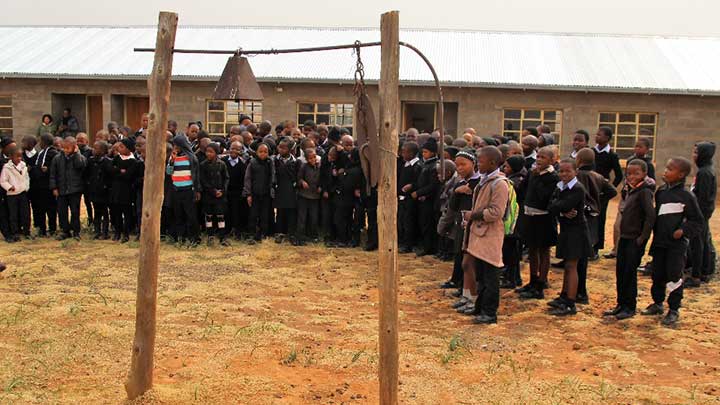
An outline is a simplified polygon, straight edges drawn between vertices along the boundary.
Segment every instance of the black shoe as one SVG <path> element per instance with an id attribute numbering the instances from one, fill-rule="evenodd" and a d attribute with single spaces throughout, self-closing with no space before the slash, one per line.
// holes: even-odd
<path id="1" fill-rule="evenodd" d="M 207 245 L 208 247 L 212 247 L 214 244 L 214 237 L 210 236 L 211 237 L 208 237 L 207 241 Z"/>
<path id="2" fill-rule="evenodd" d="M 275 243 L 279 244 L 283 243 L 284 239 L 284 235 L 280 234 L 281 235 L 277 235 L 274 240 L 275 242 Z"/>
<path id="3" fill-rule="evenodd" d="M 94 240 L 100 240 L 102 237 L 100 233 L 95 233 L 92 238 Z"/>
<path id="4" fill-rule="evenodd" d="M 623 308 L 620 312 L 618 312 L 615 316 L 617 320 L 622 320 L 630 318 L 635 316 L 636 312 L 634 309 Z"/>
<path id="5" fill-rule="evenodd" d="M 481 314 L 475 317 L 474 317 L 472 322 L 475 324 L 493 324 L 497 323 L 497 317 L 495 316 L 490 316 L 485 314 Z"/>
<path id="6" fill-rule="evenodd" d="M 531 288 L 530 290 L 522 292 L 519 294 L 520 299 L 544 299 L 544 293 L 542 290 L 534 289 L 536 288 Z"/>
<path id="7" fill-rule="evenodd" d="M 61 233 L 56 236 L 56 240 L 61 241 L 65 240 L 71 237 L 70 234 L 65 233 Z"/>
<path id="8" fill-rule="evenodd" d="M 457 288 L 457 285 L 453 282 L 449 280 L 441 284 L 439 288 L 442 289 L 452 289 Z"/>
<path id="9" fill-rule="evenodd" d="M 505 280 L 500 284 L 500 288 L 503 289 L 514 289 L 517 285 L 515 282 L 507 280 Z"/>
<path id="10" fill-rule="evenodd" d="M 231 246 L 229 241 L 224 237 L 220 238 L 220 245 L 226 247 L 227 247 Z"/>
<path id="11" fill-rule="evenodd" d="M 547 305 L 553 308 L 560 308 L 568 304 L 566 300 L 563 296 L 559 296 L 552 300 L 547 302 Z"/>
<path id="12" fill-rule="evenodd" d="M 110 237 L 108 233 L 104 233 L 101 238 L 103 240 L 109 240 L 110 238 Z"/>
<path id="13" fill-rule="evenodd" d="M 645 310 L 641 311 L 641 315 L 650 316 L 663 314 L 664 310 L 663 311 L 663 306 L 660 304 L 653 303 L 648 306 Z"/>
<path id="14" fill-rule="evenodd" d="M 453 291 L 449 294 L 453 297 L 460 298 L 458 297 L 462 296 L 462 292 L 459 288 L 458 290 Z"/>
<path id="15" fill-rule="evenodd" d="M 587 295 L 583 294 L 578 294 L 576 297 L 576 304 L 580 304 L 587 305 L 589 304 L 589 298 Z"/>
<path id="16" fill-rule="evenodd" d="M 624 308 L 619 305 L 617 305 L 617 306 L 610 310 L 605 311 L 603 312 L 603 316 L 615 316 L 621 312 L 624 311 Z"/>
<path id="17" fill-rule="evenodd" d="M 663 325 L 667 326 L 671 326 L 675 324 L 679 321 L 679 311 L 670 309 L 666 315 L 661 322 Z"/>
<path id="18" fill-rule="evenodd" d="M 600 258 L 597 252 L 595 252 L 593 256 L 589 257 L 588 260 L 590 262 L 594 262 L 599 260 Z"/>
<path id="19" fill-rule="evenodd" d="M 701 280 L 698 278 L 689 277 L 684 280 L 684 286 L 688 288 L 697 288 L 701 286 Z"/>
<path id="20" fill-rule="evenodd" d="M 527 284 L 521 287 L 516 288 L 514 291 L 514 292 L 518 293 L 522 293 L 530 290 L 533 289 L 533 285 L 530 283 Z"/>
<path id="21" fill-rule="evenodd" d="M 551 267 L 560 269 L 564 269 L 565 261 L 563 260 L 559 261 L 561 262 L 553 263 L 552 262 Z"/>
<path id="22" fill-rule="evenodd" d="M 191 249 L 194 248 L 198 247 L 200 240 L 196 238 L 191 240 L 190 240 L 187 245 L 187 247 Z"/>
<path id="23" fill-rule="evenodd" d="M 480 312 L 476 310 L 476 308 L 474 304 L 467 306 L 461 311 L 458 311 L 462 314 L 468 316 L 480 315 L 481 314 Z"/>
<path id="24" fill-rule="evenodd" d="M 553 309 L 549 311 L 549 314 L 556 316 L 564 316 L 575 315 L 577 312 L 576 306 L 573 304 L 566 303 L 561 306 L 562 307 L 557 308 L 553 308 Z"/>
<path id="25" fill-rule="evenodd" d="M 350 248 L 356 248 L 360 246 L 360 243 L 357 241 L 352 241 L 349 245 Z"/>
<path id="26" fill-rule="evenodd" d="M 255 239 L 248 239 L 247 242 L 248 245 L 255 245 L 257 242 L 257 240 Z"/>
<path id="27" fill-rule="evenodd" d="M 118 232 L 114 233 L 113 237 L 112 238 L 113 241 L 119 241 L 121 237 L 120 233 L 116 233 Z"/>
<path id="28" fill-rule="evenodd" d="M 617 256 L 617 254 L 611 251 L 611 252 L 604 254 L 603 257 L 607 259 L 615 259 Z"/>
<path id="29" fill-rule="evenodd" d="M 39 230 L 37 235 L 38 237 L 42 237 L 43 238 L 48 236 L 47 232 L 43 230 Z"/>
<path id="30" fill-rule="evenodd" d="M 325 244 L 325 246 L 329 248 L 333 248 L 337 247 L 337 243 L 333 241 L 326 241 Z"/>
<path id="31" fill-rule="evenodd" d="M 413 252 L 413 249 L 409 247 L 403 246 L 404 247 L 400 247 L 398 252 L 401 254 L 408 254 Z"/>
<path id="32" fill-rule="evenodd" d="M 451 308 L 456 309 L 457 309 L 466 305 L 470 302 L 469 300 L 465 298 L 461 298 L 453 303 L 452 305 L 451 303 Z"/>
<path id="33" fill-rule="evenodd" d="M 120 243 L 127 243 L 129 241 L 129 237 L 127 235 L 123 235 L 120 241 Z"/>
<path id="34" fill-rule="evenodd" d="M 550 287 L 549 281 L 547 281 L 547 280 L 542 283 L 542 288 L 543 290 L 551 288 Z"/>

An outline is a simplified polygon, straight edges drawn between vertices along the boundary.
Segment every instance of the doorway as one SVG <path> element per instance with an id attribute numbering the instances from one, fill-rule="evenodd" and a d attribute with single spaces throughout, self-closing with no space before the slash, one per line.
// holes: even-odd
<path id="1" fill-rule="evenodd" d="M 425 132 L 430 133 L 437 128 L 436 103 L 432 102 L 403 102 L 402 114 L 403 120 L 403 131 L 412 128 L 416 128 L 420 133 Z M 457 132 L 458 103 L 454 102 L 444 102 L 444 132 L 449 135 L 456 136 Z"/>
<path id="2" fill-rule="evenodd" d="M 102 96 L 96 95 L 98 96 L 87 96 L 87 122 L 88 134 L 91 140 L 94 141 L 94 137 L 97 132 L 103 129 L 103 113 Z"/>
<path id="3" fill-rule="evenodd" d="M 84 132 L 87 127 L 86 95 L 82 94 L 61 94 L 53 93 L 51 99 L 52 117 L 58 124 L 62 118 L 63 109 L 67 108 L 71 108 L 71 113 L 78 121 L 80 131 Z"/>
<path id="4" fill-rule="evenodd" d="M 149 112 L 149 97 L 125 96 L 125 117 L 124 121 L 125 125 L 131 128 L 133 132 L 137 131 L 141 126 L 142 115 Z"/>

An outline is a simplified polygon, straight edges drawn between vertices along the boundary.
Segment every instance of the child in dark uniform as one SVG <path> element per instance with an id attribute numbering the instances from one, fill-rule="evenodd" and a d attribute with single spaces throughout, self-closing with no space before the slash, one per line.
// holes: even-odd
<path id="1" fill-rule="evenodd" d="M 270 224 L 272 212 L 272 200 L 274 196 L 274 192 L 275 174 L 273 162 L 269 159 L 269 148 L 267 144 L 262 143 L 257 146 L 256 156 L 252 158 L 246 170 L 245 177 L 243 194 L 246 198 L 250 210 L 249 227 L 254 234 L 254 239 L 248 242 L 252 244 L 269 235 L 270 231 Z"/>
<path id="2" fill-rule="evenodd" d="M 337 225 L 334 221 L 337 203 L 338 171 L 338 153 L 336 147 L 332 146 L 328 150 L 320 165 L 320 179 L 322 191 L 321 208 L 321 220 L 325 242 L 326 246 L 331 247 L 335 245 L 337 236 Z"/>
<path id="3" fill-rule="evenodd" d="M 250 157 L 247 153 L 243 153 L 244 148 L 241 142 L 235 141 L 230 146 L 229 154 L 222 159 L 227 167 L 229 178 L 227 193 L 228 205 L 228 209 L 226 215 L 226 220 L 229 224 L 229 230 L 228 234 L 232 232 L 237 239 L 241 239 L 243 235 L 247 230 L 248 216 L 248 208 L 246 199 L 242 197 L 245 173 Z"/>
<path id="4" fill-rule="evenodd" d="M 282 243 L 286 234 L 292 245 L 297 245 L 296 231 L 297 217 L 297 175 L 300 162 L 291 153 L 294 142 L 288 138 L 284 138 L 278 144 L 277 148 L 278 154 L 272 157 L 276 179 L 274 205 L 277 210 L 276 229 L 277 234 L 275 241 L 277 243 Z"/>
<path id="5" fill-rule="evenodd" d="M 93 207 L 94 215 L 93 221 L 94 231 L 94 239 L 109 239 L 109 179 L 113 166 L 113 161 L 107 155 L 110 146 L 104 141 L 96 141 L 93 147 L 93 154 L 88 160 L 86 172 L 86 192 Z"/>
<path id="6" fill-rule="evenodd" d="M 433 254 L 436 248 L 437 232 L 436 233 L 437 221 L 437 215 L 434 208 L 436 199 L 442 186 L 438 178 L 436 166 L 437 162 L 437 143 L 433 138 L 429 138 L 422 147 L 422 154 L 423 158 L 422 169 L 418 177 L 417 186 L 411 194 L 412 198 L 417 201 L 419 230 L 421 237 L 421 244 L 416 253 L 418 257 Z"/>
<path id="7" fill-rule="evenodd" d="M 505 236 L 503 243 L 503 262 L 505 265 L 505 272 L 501 288 L 513 289 L 522 285 L 522 280 L 520 272 L 521 250 L 521 242 L 516 228 L 512 234 Z M 506 176 L 512 183 L 518 204 L 519 213 L 523 208 L 522 203 L 524 200 L 525 193 L 523 189 L 523 182 L 527 175 L 527 171 L 524 166 L 524 160 L 522 156 L 509 156 L 505 162 L 502 169 Z"/>
<path id="8" fill-rule="evenodd" d="M 113 213 L 115 232 L 113 238 L 114 242 L 119 240 L 123 243 L 129 241 L 130 228 L 132 224 L 134 196 L 134 183 L 137 172 L 137 161 L 134 155 L 135 143 L 131 138 L 125 138 L 118 143 L 118 155 L 114 156 L 111 172 L 110 203 Z"/>
<path id="9" fill-rule="evenodd" d="M 411 196 L 422 168 L 418 155 L 419 151 L 419 146 L 414 142 L 408 141 L 403 144 L 401 150 L 402 162 L 400 166 L 397 179 L 398 193 L 398 227 L 399 253 L 411 253 L 415 247 L 417 235 L 417 202 Z"/>
<path id="10" fill-rule="evenodd" d="M 229 177 L 226 164 L 217 158 L 220 151 L 220 146 L 216 143 L 210 143 L 205 150 L 205 159 L 200 165 L 199 171 L 201 187 L 203 191 L 201 202 L 203 212 L 205 220 L 205 226 L 208 233 L 208 246 L 212 246 L 214 242 L 214 236 L 219 236 L 220 244 L 224 246 L 230 245 L 226 242 L 225 221 L 225 213 L 227 210 L 227 199 L 226 195 L 229 181 Z"/>
<path id="11" fill-rule="evenodd" d="M 663 175 L 664 185 L 658 189 L 655 195 L 656 216 L 650 253 L 653 258 L 653 268 L 651 293 L 653 301 L 642 313 L 642 315 L 659 315 L 663 313 L 663 303 L 665 299 L 667 290 L 669 310 L 662 323 L 667 326 L 674 325 L 679 319 L 679 310 L 683 296 L 683 284 L 682 273 L 684 266 L 685 256 L 688 246 L 688 241 L 700 233 L 703 226 L 703 217 L 696 199 L 693 193 L 685 189 L 685 181 L 691 170 L 691 162 L 683 157 L 674 157 L 668 161 Z"/>
<path id="12" fill-rule="evenodd" d="M 563 290 L 565 294 L 548 303 L 552 308 L 550 314 L 560 316 L 576 314 L 575 300 L 577 295 L 578 283 L 577 263 L 579 259 L 588 257 L 592 255 L 592 247 L 590 241 L 589 231 L 585 217 L 585 189 L 576 176 L 576 163 L 574 159 L 563 159 L 559 166 L 559 181 L 548 209 L 552 215 L 558 217 L 560 225 L 560 231 L 557 248 L 557 256 L 564 260 Z"/>
<path id="13" fill-rule="evenodd" d="M 703 282 L 708 282 L 715 269 L 714 249 L 710 232 L 710 220 L 713 215 L 716 203 L 717 191 L 717 181 L 713 165 L 713 157 L 715 153 L 715 144 L 711 142 L 700 142 L 694 146 L 693 159 L 698 169 L 691 189 L 697 200 L 704 219 L 703 228 L 699 235 L 690 241 L 692 264 L 692 277 L 688 279 L 687 287 L 697 287 Z"/>
<path id="14" fill-rule="evenodd" d="M 359 151 L 353 148 L 345 157 L 345 166 L 338 178 L 337 200 L 336 201 L 337 205 L 335 222 L 338 228 L 338 247 L 357 247 L 359 244 L 359 236 L 360 230 L 353 222 L 353 212 L 357 203 L 361 196 L 361 191 L 364 186 L 364 177 L 360 164 Z"/>
<path id="15" fill-rule="evenodd" d="M 530 282 L 516 290 L 522 299 L 540 299 L 544 298 L 543 288 L 547 288 L 547 279 L 550 263 L 550 247 L 556 245 L 557 241 L 556 222 L 554 216 L 549 213 L 548 208 L 559 178 L 553 166 L 554 154 L 552 147 L 544 147 L 537 152 L 537 160 L 531 172 L 524 182 L 523 187 L 526 191 L 523 211 L 519 217 L 518 225 L 521 238 L 528 248 L 528 252 L 530 268 Z"/>

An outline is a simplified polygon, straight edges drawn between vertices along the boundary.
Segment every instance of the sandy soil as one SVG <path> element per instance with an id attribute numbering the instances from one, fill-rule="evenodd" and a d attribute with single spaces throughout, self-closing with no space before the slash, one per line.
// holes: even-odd
<path id="1" fill-rule="evenodd" d="M 155 389 L 134 403 L 340 404 L 377 402 L 377 254 L 312 246 L 297 248 L 268 241 L 252 249 L 236 243 L 232 248 L 187 250 L 164 245 L 161 254 Z M 680 325 L 675 329 L 661 328 L 658 318 L 637 317 L 621 323 L 602 319 L 601 312 L 614 304 L 614 261 L 602 260 L 591 267 L 589 285 L 591 304 L 571 319 L 557 319 L 545 314 L 545 302 L 520 302 L 513 293 L 503 289 L 498 325 L 475 326 L 449 308 L 451 300 L 435 287 L 450 274 L 450 264 L 408 255 L 400 256 L 401 348 L 401 402 L 418 404 L 599 403 L 719 403 L 720 397 L 720 288 L 718 282 L 687 292 Z M 133 335 L 137 244 L 120 245 L 107 241 L 58 242 L 45 239 L 0 246 L 10 268 L 0 275 L 0 403 L 52 403 L 115 404 L 126 403 L 123 382 L 128 369 Z M 639 307 L 649 303 L 649 279 L 640 278 Z M 561 273 L 553 273 L 549 295 L 552 299 L 561 283 Z M 720 235 L 720 220 L 712 223 L 716 235 Z"/>

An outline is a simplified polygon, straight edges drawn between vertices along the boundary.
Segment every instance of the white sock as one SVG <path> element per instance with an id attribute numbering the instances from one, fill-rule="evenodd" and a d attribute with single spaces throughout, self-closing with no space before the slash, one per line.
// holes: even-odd
<path id="1" fill-rule="evenodd" d="M 471 295 L 469 299 L 470 299 L 470 301 L 474 303 L 477 299 L 477 295 L 473 296 Z"/>
<path id="2" fill-rule="evenodd" d="M 471 295 L 469 289 L 463 289 L 463 294 L 461 295 L 465 298 L 467 298 L 469 299 Z"/>

